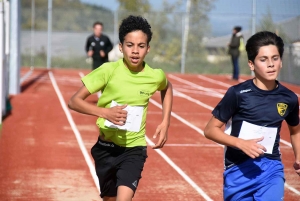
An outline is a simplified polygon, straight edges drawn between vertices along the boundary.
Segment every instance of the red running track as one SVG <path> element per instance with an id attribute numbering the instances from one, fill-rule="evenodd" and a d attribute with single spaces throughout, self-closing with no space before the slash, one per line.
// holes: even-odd
<path id="1" fill-rule="evenodd" d="M 79 70 L 52 69 L 54 80 L 50 80 L 51 73 L 44 69 L 36 69 L 22 82 L 22 93 L 11 98 L 13 108 L 12 113 L 5 118 L 0 139 L 0 200 L 54 200 L 69 201 L 101 200 L 98 195 L 98 190 L 90 170 L 91 166 L 90 149 L 96 141 L 98 135 L 95 117 L 84 115 L 68 110 L 64 110 L 63 106 L 81 85 Z M 148 147 L 148 157 L 139 187 L 133 200 L 222 200 L 223 147 L 205 138 L 202 131 L 211 116 L 211 109 L 218 103 L 228 87 L 237 83 L 222 75 L 191 75 L 169 74 L 168 78 L 174 85 L 174 103 L 168 142 L 163 149 L 156 151 Z M 281 145 L 286 177 L 285 200 L 292 201 L 300 199 L 300 185 L 299 178 L 294 172 L 292 166 L 294 159 L 286 124 L 281 133 L 283 141 Z M 153 141 L 152 135 L 160 122 L 161 114 L 159 92 L 152 97 L 147 118 L 147 137 Z M 288 87 L 300 95 L 300 87 L 284 83 Z M 80 135 L 82 144 L 81 150 L 74 132 L 74 124 L 76 133 Z M 97 100 L 97 95 L 92 95 L 88 100 L 94 104 Z M 30 69 L 22 68 L 22 77 Z M 54 87 L 53 82 L 57 83 L 56 92 Z M 88 71 L 82 71 L 80 75 L 88 73 Z M 58 92 L 62 95 L 59 101 Z M 65 114 L 69 112 L 69 120 Z M 250 77 L 242 76 L 243 80 Z"/>

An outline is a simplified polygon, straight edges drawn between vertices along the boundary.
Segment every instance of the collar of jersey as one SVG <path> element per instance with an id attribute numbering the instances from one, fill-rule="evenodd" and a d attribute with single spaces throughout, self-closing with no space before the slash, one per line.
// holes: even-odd
<path id="1" fill-rule="evenodd" d="M 120 59 L 119 62 L 119 66 L 123 68 L 126 73 L 132 75 L 137 75 L 145 73 L 148 69 L 148 66 L 146 62 L 143 63 L 145 63 L 144 70 L 140 72 L 131 71 L 131 70 L 126 67 L 123 61 L 123 59 Z"/>
<path id="2" fill-rule="evenodd" d="M 265 94 L 272 94 L 277 93 L 278 89 L 279 91 L 280 85 L 279 81 L 275 80 L 276 84 L 277 82 L 277 87 L 272 90 L 263 90 L 259 88 L 254 84 L 253 79 L 250 79 L 252 80 L 248 80 L 250 81 L 250 85 L 252 86 L 254 90 L 260 93 Z"/>

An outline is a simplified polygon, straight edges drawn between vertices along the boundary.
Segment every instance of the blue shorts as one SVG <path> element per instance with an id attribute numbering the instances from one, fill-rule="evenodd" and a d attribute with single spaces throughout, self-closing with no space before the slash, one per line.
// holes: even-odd
<path id="1" fill-rule="evenodd" d="M 285 182 L 283 169 L 284 169 L 282 162 L 277 160 L 272 160 L 265 157 L 260 157 L 262 158 L 250 159 L 240 164 L 231 167 L 224 171 L 224 187 L 223 192 L 225 201 L 240 201 L 238 200 L 247 201 L 282 201 L 284 196 L 284 182 Z"/>

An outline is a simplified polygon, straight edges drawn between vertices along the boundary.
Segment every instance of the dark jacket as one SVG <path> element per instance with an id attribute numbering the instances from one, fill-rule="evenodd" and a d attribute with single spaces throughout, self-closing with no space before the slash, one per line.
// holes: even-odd
<path id="1" fill-rule="evenodd" d="M 240 43 L 240 38 L 243 37 L 241 33 L 242 32 L 238 32 L 238 33 L 232 35 L 229 45 L 229 47 L 228 54 L 232 56 L 233 57 L 238 57 L 240 53 L 239 49 Z"/>
<path id="2" fill-rule="evenodd" d="M 89 50 L 93 50 L 94 52 L 92 56 L 93 60 L 101 61 L 103 62 L 107 62 L 108 60 L 108 53 L 112 50 L 113 46 L 109 38 L 105 35 L 101 34 L 101 35 L 99 38 L 93 35 L 89 36 L 87 39 L 85 49 L 87 53 Z M 103 50 L 105 53 L 105 57 L 101 57 L 100 54 L 100 50 Z"/>

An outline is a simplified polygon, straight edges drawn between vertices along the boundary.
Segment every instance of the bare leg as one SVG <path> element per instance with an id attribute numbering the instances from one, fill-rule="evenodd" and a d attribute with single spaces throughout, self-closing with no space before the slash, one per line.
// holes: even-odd
<path id="1" fill-rule="evenodd" d="M 126 186 L 119 186 L 117 192 L 117 199 L 115 200 L 120 201 L 132 201 L 132 196 L 133 198 L 134 193 L 132 189 Z"/>
<path id="2" fill-rule="evenodd" d="M 103 201 L 116 201 L 116 197 L 103 197 Z"/>

